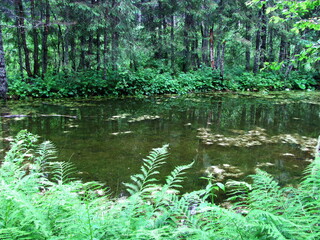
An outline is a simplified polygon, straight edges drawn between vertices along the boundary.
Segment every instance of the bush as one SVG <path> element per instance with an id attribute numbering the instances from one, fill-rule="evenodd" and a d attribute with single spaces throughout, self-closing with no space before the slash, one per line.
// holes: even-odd
<path id="1" fill-rule="evenodd" d="M 106 79 L 104 79 L 104 73 L 100 71 L 70 72 L 61 72 L 57 74 L 47 74 L 43 79 L 39 77 L 31 79 L 27 81 L 21 79 L 21 77 L 13 76 L 9 76 L 9 95 L 23 98 L 31 96 L 44 98 L 51 97 L 78 97 L 101 96 L 110 95 L 114 96 L 129 95 L 144 95 L 167 94 L 184 94 L 192 92 L 204 92 L 227 89 L 236 91 L 239 90 L 282 90 L 286 88 L 297 89 L 305 89 L 314 88 L 317 83 L 311 75 L 305 73 L 293 72 L 286 78 L 279 74 L 271 72 L 261 72 L 255 75 L 249 72 L 244 72 L 232 70 L 225 75 L 227 76 L 223 81 L 218 70 L 213 70 L 208 67 L 204 67 L 197 70 L 186 73 L 181 72 L 174 75 L 169 72 L 163 72 L 157 69 L 145 68 L 140 69 L 136 72 L 132 72 L 128 70 L 110 71 L 106 72 Z"/>

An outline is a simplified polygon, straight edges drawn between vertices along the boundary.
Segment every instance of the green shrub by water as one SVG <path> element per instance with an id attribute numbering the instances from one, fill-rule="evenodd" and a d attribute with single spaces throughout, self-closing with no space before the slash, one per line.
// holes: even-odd
<path id="1" fill-rule="evenodd" d="M 157 175 L 168 155 L 168 146 L 152 150 L 144 160 L 140 173 L 131 177 L 131 182 L 126 184 L 130 196 L 124 199 L 113 199 L 106 194 L 107 190 L 102 188 L 100 184 L 94 182 L 84 183 L 72 177 L 73 167 L 70 163 L 54 162 L 55 154 L 54 146 L 48 141 L 37 145 L 37 137 L 23 130 L 15 139 L 0 168 L 0 239 L 55 239 L 82 240 L 105 239 L 276 239 L 320 239 L 320 158 L 318 154 L 312 164 L 307 168 L 305 177 L 298 188 L 280 188 L 270 175 L 260 170 L 253 177 L 253 185 L 237 183 L 238 188 L 233 188 L 232 199 L 238 199 L 231 209 L 224 209 L 208 200 L 214 198 L 214 190 L 219 186 L 210 181 L 206 189 L 179 195 L 185 172 L 192 167 L 192 163 L 175 168 L 167 178 L 163 186 L 156 185 Z"/>
<path id="2" fill-rule="evenodd" d="M 253 73 L 245 72 L 236 69 L 232 69 L 227 72 L 223 80 L 218 71 L 214 71 L 210 68 L 203 68 L 185 73 L 182 72 L 173 74 L 155 69 L 147 68 L 135 72 L 127 71 L 108 71 L 104 79 L 104 73 L 100 71 L 72 72 L 61 72 L 57 74 L 48 74 L 43 78 L 34 78 L 27 81 L 18 76 L 9 76 L 9 96 L 24 98 L 27 97 L 40 97 L 44 98 L 51 97 L 77 97 L 100 96 L 145 95 L 168 94 L 184 94 L 192 92 L 205 92 L 217 90 L 231 90 L 235 91 L 248 90 L 282 90 L 286 88 L 303 90 L 308 89 L 312 89 L 317 86 L 317 83 L 311 74 L 296 72 L 292 72 L 290 76 L 284 77 L 278 73 L 264 72 L 254 75 Z"/>

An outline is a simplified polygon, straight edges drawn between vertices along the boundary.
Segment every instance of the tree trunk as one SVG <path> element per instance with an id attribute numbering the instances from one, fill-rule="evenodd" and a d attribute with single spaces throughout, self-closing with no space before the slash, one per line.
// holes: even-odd
<path id="1" fill-rule="evenodd" d="M 248 44 L 246 47 L 246 51 L 245 55 L 246 61 L 246 67 L 245 67 L 247 71 L 250 71 L 251 69 L 251 63 L 250 65 L 251 57 L 251 46 Z M 251 39 L 250 34 L 250 23 L 247 22 L 246 25 L 246 39 L 248 42 L 252 42 L 249 40 Z"/>
<path id="2" fill-rule="evenodd" d="M 69 64 L 69 38 L 70 30 L 68 25 L 66 28 L 66 30 L 64 36 L 64 68 L 66 68 Z"/>
<path id="3" fill-rule="evenodd" d="M 72 68 L 75 72 L 77 70 L 76 65 L 76 47 L 75 38 L 73 34 L 72 33 L 70 40 L 70 59 L 72 63 Z M 73 29 L 74 28 L 70 29 L 73 30 Z M 72 30 L 71 32 L 73 32 Z"/>
<path id="4" fill-rule="evenodd" d="M 108 34 L 107 36 L 108 32 L 106 26 L 105 28 L 104 34 L 103 51 L 103 79 L 106 80 L 107 76 L 107 55 L 108 39 Z"/>
<path id="5" fill-rule="evenodd" d="M 260 57 L 260 68 L 263 68 L 264 66 L 264 62 L 266 61 L 267 43 L 267 23 L 266 8 L 266 4 L 264 3 L 261 10 L 261 40 Z"/>
<path id="6" fill-rule="evenodd" d="M 4 51 L 2 37 L 2 29 L 0 24 L 0 97 L 6 100 L 7 96 L 8 87 L 7 82 L 6 70 L 5 61 Z"/>
<path id="7" fill-rule="evenodd" d="M 18 25 L 19 27 L 18 18 L 16 21 L 17 38 L 17 45 L 18 53 L 19 63 L 19 67 L 21 79 L 23 79 L 23 60 L 21 44 L 21 40 L 20 31 Z"/>
<path id="8" fill-rule="evenodd" d="M 255 54 L 254 59 L 253 72 L 256 73 L 259 71 L 259 67 L 260 53 L 261 40 L 260 35 L 260 31 L 258 28 L 256 35 L 256 43 Z"/>
<path id="9" fill-rule="evenodd" d="M 191 44 L 191 58 L 193 67 L 197 69 L 198 67 L 199 69 L 200 63 L 199 57 L 197 52 L 198 44 L 198 40 L 196 34 L 193 33 Z"/>
<path id="10" fill-rule="evenodd" d="M 216 50 L 217 54 L 216 63 L 216 67 L 220 69 L 221 61 L 221 45 L 219 41 L 217 44 Z"/>
<path id="11" fill-rule="evenodd" d="M 58 65 L 57 72 L 60 72 L 60 66 L 62 66 L 62 68 L 65 64 L 65 55 L 64 53 L 65 49 L 64 44 L 64 40 L 61 25 L 59 24 L 57 24 L 58 28 L 58 40 L 57 38 L 58 45 L 58 62 L 57 60 Z"/>
<path id="12" fill-rule="evenodd" d="M 174 11 L 172 6 L 171 21 L 170 37 L 171 43 L 170 42 L 171 54 L 171 67 L 173 74 L 175 71 L 175 57 L 174 40 Z"/>
<path id="13" fill-rule="evenodd" d="M 45 0 L 45 23 L 43 28 L 42 39 L 42 77 L 44 77 L 47 71 L 48 61 L 48 50 L 47 41 L 49 32 L 50 16 L 50 9 L 49 0 Z"/>
<path id="14" fill-rule="evenodd" d="M 201 45 L 202 49 L 202 62 L 204 66 L 208 66 L 209 62 L 208 52 L 209 52 L 208 45 L 209 47 L 208 41 L 209 35 L 208 31 L 208 27 L 206 26 L 204 22 L 202 22 L 201 25 L 201 31 L 202 41 Z"/>
<path id="15" fill-rule="evenodd" d="M 107 23 L 104 27 L 103 38 L 103 79 L 106 80 L 107 76 L 107 57 L 108 39 L 108 34 Z M 105 22 L 107 22 L 109 18 L 109 10 L 107 7 L 105 10 L 105 14 L 104 19 L 105 17 Z"/>
<path id="16" fill-rule="evenodd" d="M 186 12 L 185 14 L 184 35 L 184 58 L 182 66 L 182 71 L 186 72 L 189 71 L 190 67 L 190 62 L 191 58 L 190 51 L 190 33 L 193 20 L 191 15 L 190 14 Z"/>
<path id="17" fill-rule="evenodd" d="M 112 34 L 112 41 L 111 45 L 112 47 L 111 54 L 112 64 L 112 68 L 113 70 L 117 70 L 117 63 L 118 55 L 119 39 L 119 35 L 118 31 L 114 31 Z"/>
<path id="18" fill-rule="evenodd" d="M 291 55 L 291 44 L 292 43 L 288 42 L 286 44 L 286 53 L 285 58 L 286 60 L 290 59 Z"/>
<path id="19" fill-rule="evenodd" d="M 253 72 L 256 73 L 259 71 L 260 63 L 261 45 L 261 25 L 259 21 L 258 24 L 257 28 L 256 37 L 255 52 L 253 68 Z M 258 22 L 261 18 L 262 11 L 260 10 L 258 14 Z"/>
<path id="20" fill-rule="evenodd" d="M 213 27 L 211 27 L 210 30 L 210 56 L 211 68 L 214 69 L 215 69 L 214 53 L 214 38 Z"/>
<path id="21" fill-rule="evenodd" d="M 158 1 L 158 33 L 158 52 L 157 56 L 161 59 L 163 58 L 163 34 L 162 23 L 163 11 L 162 2 L 159 0 Z"/>
<path id="22" fill-rule="evenodd" d="M 79 68 L 80 69 L 82 70 L 85 69 L 85 38 L 82 34 L 80 37 L 80 44 L 81 48 L 80 53 Z"/>
<path id="23" fill-rule="evenodd" d="M 32 26 L 32 30 L 33 46 L 34 44 L 33 51 L 33 61 L 34 65 L 33 70 L 33 76 L 39 76 L 40 69 L 39 56 L 39 47 L 38 32 L 36 26 L 35 6 L 35 1 L 33 0 L 31 0 L 31 16 Z"/>
<path id="24" fill-rule="evenodd" d="M 120 22 L 120 20 L 116 13 L 112 13 L 110 18 L 113 30 L 112 29 L 111 40 L 111 54 L 112 68 L 113 70 L 117 70 L 118 62 L 118 57 L 119 41 L 120 33 L 118 29 L 118 26 Z M 112 8 L 115 8 L 117 4 L 117 1 L 113 0 L 112 1 Z"/>
<path id="25" fill-rule="evenodd" d="M 224 63 L 225 51 L 226 41 L 224 41 L 221 45 L 221 54 L 220 69 L 220 75 L 223 80 L 224 77 Z"/>
<path id="26" fill-rule="evenodd" d="M 291 72 L 292 71 L 294 67 L 293 62 L 295 59 L 296 57 L 294 56 L 300 52 L 299 46 L 296 45 L 294 48 L 293 55 L 291 59 L 289 60 L 291 60 L 287 67 L 285 72 L 285 76 L 288 77 Z M 288 57 L 290 57 L 289 55 Z"/>
<path id="27" fill-rule="evenodd" d="M 274 62 L 275 60 L 274 49 L 273 44 L 274 46 L 273 42 L 274 44 L 273 38 L 274 34 L 274 30 L 273 28 L 269 28 L 269 35 L 268 48 L 269 46 L 268 61 L 270 62 Z"/>
<path id="28" fill-rule="evenodd" d="M 99 72 L 100 68 L 100 34 L 99 30 L 98 30 L 96 38 L 96 57 L 97 69 Z"/>
<path id="29" fill-rule="evenodd" d="M 285 60 L 286 58 L 286 36 L 285 38 L 284 33 L 281 37 L 281 39 L 279 49 L 279 62 L 281 62 Z"/>
<path id="30" fill-rule="evenodd" d="M 87 58 L 85 64 L 87 69 L 90 69 L 91 67 L 92 58 L 93 52 L 93 39 L 92 32 L 89 32 L 88 44 L 88 48 L 87 55 L 89 58 Z"/>
<path id="31" fill-rule="evenodd" d="M 24 12 L 23 5 L 21 0 L 15 0 L 17 15 L 19 19 L 19 27 L 21 39 L 21 43 L 23 47 L 25 56 L 25 67 L 28 77 L 32 77 L 32 73 L 30 65 L 29 50 L 27 46 L 26 35 L 24 21 L 25 15 L 24 17 Z"/>

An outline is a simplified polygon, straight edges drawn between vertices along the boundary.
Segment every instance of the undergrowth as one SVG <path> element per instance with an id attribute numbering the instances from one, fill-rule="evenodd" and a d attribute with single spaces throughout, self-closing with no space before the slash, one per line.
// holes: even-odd
<path id="1" fill-rule="evenodd" d="M 293 72 L 288 76 L 283 76 L 279 73 L 267 72 L 262 72 L 255 74 L 241 70 L 228 70 L 223 79 L 220 75 L 219 71 L 206 67 L 205 67 L 185 73 L 179 72 L 174 74 L 169 72 L 155 69 L 147 68 L 132 72 L 128 70 L 110 71 L 104 73 L 100 71 L 69 72 L 49 73 L 43 78 L 40 77 L 27 79 L 21 79 L 21 76 L 15 75 L 10 75 L 8 79 L 9 93 L 10 98 L 24 98 L 28 97 L 43 98 L 78 97 L 101 96 L 120 96 L 129 95 L 133 96 L 167 94 L 182 94 L 226 90 L 239 91 L 248 90 L 253 91 L 268 90 L 266 91 L 274 90 L 295 89 L 299 90 L 314 89 L 319 85 L 312 74 L 300 72 Z"/>
<path id="2" fill-rule="evenodd" d="M 168 145 L 153 150 L 143 161 L 141 173 L 131 176 L 131 182 L 125 184 L 130 196 L 124 199 L 113 199 L 107 194 L 109 189 L 103 189 L 99 183 L 93 182 L 84 183 L 72 178 L 73 166 L 69 163 L 55 162 L 55 147 L 49 142 L 37 144 L 37 137 L 25 131 L 21 131 L 16 137 L 0 167 L 0 239 L 55 239 L 83 240 L 110 239 L 269 239 L 320 239 L 320 229 L 320 157 L 318 152 L 314 162 L 305 171 L 305 176 L 298 188 L 281 188 L 268 173 L 259 170 L 253 177 L 253 185 L 237 182 L 232 184 L 231 200 L 238 199 L 231 209 L 222 208 L 211 201 L 217 185 L 210 180 L 207 189 L 184 194 L 179 193 L 185 173 L 191 168 L 193 163 L 175 168 L 167 177 L 164 185 L 157 184 L 157 175 L 168 154 Z"/>

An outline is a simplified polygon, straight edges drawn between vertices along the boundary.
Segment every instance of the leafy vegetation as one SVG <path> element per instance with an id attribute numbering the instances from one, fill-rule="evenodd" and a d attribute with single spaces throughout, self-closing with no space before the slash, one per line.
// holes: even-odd
<path id="1" fill-rule="evenodd" d="M 271 239 L 319 239 L 320 232 L 319 223 L 319 211 L 320 157 L 318 151 L 314 162 L 305 171 L 306 175 L 298 188 L 280 188 L 270 175 L 260 170 L 254 175 L 252 184 L 237 182 L 231 184 L 231 200 L 237 200 L 228 210 L 210 202 L 216 190 L 224 187 L 220 184 L 216 185 L 210 178 L 206 189 L 180 195 L 179 193 L 184 174 L 193 164 L 176 167 L 167 178 L 164 185 L 156 185 L 156 176 L 167 155 L 168 146 L 152 150 L 150 154 L 143 162 L 140 174 L 132 176 L 132 182 L 126 185 L 131 195 L 123 199 L 112 199 L 101 185 L 95 182 L 84 183 L 72 178 L 72 167 L 69 163 L 53 162 L 55 154 L 54 146 L 49 142 L 37 144 L 37 137 L 25 131 L 20 131 L 0 167 L 0 239 L 111 239 Z"/>
<path id="2" fill-rule="evenodd" d="M 256 74 L 234 70 L 230 70 L 223 80 L 218 71 L 213 71 L 209 68 L 203 68 L 193 71 L 187 73 L 181 72 L 175 75 L 168 72 L 161 73 L 153 69 L 146 68 L 136 72 L 128 71 L 121 72 L 117 71 L 109 71 L 106 79 L 103 79 L 101 72 L 95 71 L 91 71 L 67 73 L 61 73 L 54 75 L 47 74 L 44 79 L 39 77 L 30 79 L 30 83 L 25 82 L 18 76 L 9 76 L 9 95 L 14 98 L 22 98 L 31 97 L 40 98 L 82 97 L 94 96 L 149 95 L 168 94 L 172 93 L 177 94 L 184 94 L 194 92 L 204 92 L 220 90 L 232 90 L 236 91 L 247 90 L 253 90 L 257 91 L 262 90 L 282 90 L 286 88 L 300 90 L 313 89 L 317 89 L 317 83 L 313 74 L 301 72 L 292 72 L 289 77 L 270 72 L 263 72 Z"/>

